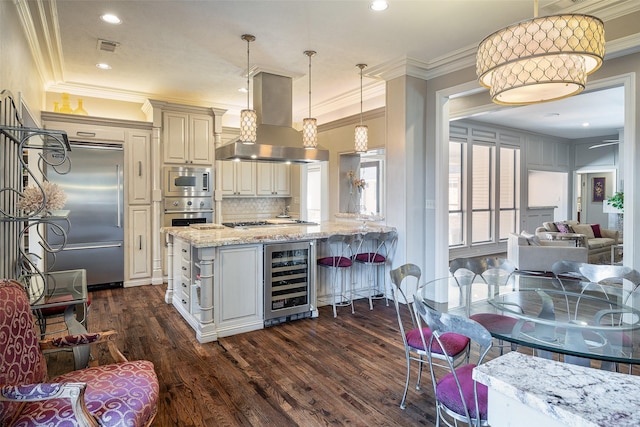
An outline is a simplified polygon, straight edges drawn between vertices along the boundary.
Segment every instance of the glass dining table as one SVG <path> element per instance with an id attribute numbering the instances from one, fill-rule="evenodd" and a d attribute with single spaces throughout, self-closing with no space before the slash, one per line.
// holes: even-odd
<path id="1" fill-rule="evenodd" d="M 576 278 L 561 278 L 521 274 L 506 274 L 486 279 L 476 276 L 471 280 L 459 280 L 449 277 L 428 281 L 418 289 L 415 296 L 417 304 L 421 302 L 436 310 L 478 319 L 488 318 L 508 320 L 485 325 L 495 339 L 534 349 L 538 356 L 551 358 L 553 354 L 562 354 L 565 361 L 588 366 L 590 360 L 601 360 L 603 368 L 609 369 L 613 363 L 640 364 L 640 291 L 634 293 L 632 284 L 599 284 L 582 281 Z"/>

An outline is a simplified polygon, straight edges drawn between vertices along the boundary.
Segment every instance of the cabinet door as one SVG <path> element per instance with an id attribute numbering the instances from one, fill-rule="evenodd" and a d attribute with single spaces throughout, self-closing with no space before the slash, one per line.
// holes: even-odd
<path id="1" fill-rule="evenodd" d="M 231 161 L 220 161 L 219 163 L 220 171 L 221 189 L 223 196 L 231 196 L 235 195 L 235 173 L 236 167 L 235 162 Z"/>
<path id="2" fill-rule="evenodd" d="M 205 115 L 190 114 L 189 119 L 189 141 L 188 145 L 189 149 L 188 156 L 189 163 L 208 165 L 206 166 L 211 166 L 213 157 L 212 153 L 213 123 L 212 117 Z"/>
<path id="3" fill-rule="evenodd" d="M 256 165 L 252 162 L 234 162 L 236 166 L 236 181 L 235 186 L 237 195 L 250 196 L 256 196 Z"/>
<path id="4" fill-rule="evenodd" d="M 274 185 L 273 164 L 261 162 L 256 164 L 256 177 L 257 175 L 256 193 L 257 195 L 270 196 L 274 194 Z"/>
<path id="5" fill-rule="evenodd" d="M 151 191 L 150 186 L 151 179 L 150 162 L 150 132 L 146 131 L 128 131 L 125 149 L 128 153 L 127 167 L 128 195 L 128 200 L 129 204 L 149 204 Z"/>
<path id="6" fill-rule="evenodd" d="M 275 195 L 282 196 L 291 196 L 291 166 L 287 164 L 273 164 L 273 191 Z"/>
<path id="7" fill-rule="evenodd" d="M 128 246 L 129 252 L 128 256 L 129 264 L 129 279 L 151 277 L 151 215 L 149 206 L 134 206 L 129 208 L 129 242 Z"/>
<path id="8" fill-rule="evenodd" d="M 217 295 L 214 295 L 214 312 L 215 322 L 218 328 L 219 336 L 231 335 L 225 331 L 236 331 L 240 328 L 256 329 L 263 327 L 263 313 L 262 256 L 262 245 L 243 245 L 232 247 L 220 248 L 216 262 L 216 270 L 219 274 L 220 283 L 216 287 Z"/>
<path id="9" fill-rule="evenodd" d="M 185 163 L 189 160 L 187 159 L 188 141 L 188 115 L 183 113 L 165 112 L 163 118 L 163 134 L 164 156 L 164 162 L 171 163 Z"/>

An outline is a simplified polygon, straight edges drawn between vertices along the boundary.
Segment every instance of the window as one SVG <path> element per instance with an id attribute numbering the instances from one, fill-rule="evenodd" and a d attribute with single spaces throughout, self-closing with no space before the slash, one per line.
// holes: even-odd
<path id="1" fill-rule="evenodd" d="M 449 147 L 449 246 L 456 246 L 465 244 L 464 237 L 463 186 L 464 171 L 463 152 L 465 144 L 457 142 L 450 142 Z"/>
<path id="2" fill-rule="evenodd" d="M 500 145 L 490 141 L 476 141 L 462 137 L 449 142 L 449 244 L 451 248 L 493 243 L 506 240 L 510 232 L 515 232 L 519 221 L 520 157 L 520 148 L 511 146 Z"/>
<path id="3" fill-rule="evenodd" d="M 474 144 L 472 148 L 471 173 L 471 192 L 472 208 L 471 226 L 472 244 L 486 242 L 490 242 L 493 236 L 492 219 L 494 206 L 493 205 L 492 179 L 494 159 L 494 147 Z"/>
<path id="4" fill-rule="evenodd" d="M 365 180 L 367 186 L 362 190 L 361 207 L 361 212 L 369 214 L 384 214 L 384 207 L 383 203 L 384 197 L 384 184 L 383 180 L 384 174 L 384 150 L 371 150 L 371 151 L 360 155 L 359 169 L 359 174 L 360 178 Z"/>
<path id="5" fill-rule="evenodd" d="M 500 183 L 499 236 L 500 240 L 508 239 L 509 233 L 516 233 L 519 220 L 520 178 L 519 180 L 520 172 L 520 153 L 519 148 L 501 147 L 500 152 L 499 183 Z"/>

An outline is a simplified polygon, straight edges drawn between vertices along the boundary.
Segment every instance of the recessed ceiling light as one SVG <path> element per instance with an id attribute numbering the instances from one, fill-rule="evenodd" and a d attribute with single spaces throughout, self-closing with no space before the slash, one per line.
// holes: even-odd
<path id="1" fill-rule="evenodd" d="M 112 14 L 105 14 L 101 16 L 101 19 L 105 22 L 112 24 L 119 24 L 123 21 L 117 16 Z"/>
<path id="2" fill-rule="evenodd" d="M 243 88 L 239 88 L 238 91 L 242 93 L 247 93 L 248 91 L 249 90 L 245 87 L 241 87 Z"/>
<path id="3" fill-rule="evenodd" d="M 590 125 L 590 123 L 589 122 L 586 122 L 582 123 L 582 126 L 585 127 L 589 127 Z"/>
<path id="4" fill-rule="evenodd" d="M 113 68 L 108 64 L 104 63 L 103 63 L 98 63 L 97 62 L 96 67 L 103 70 L 108 70 Z"/>
<path id="5" fill-rule="evenodd" d="M 374 10 L 375 11 L 383 11 L 387 9 L 388 7 L 388 2 L 385 0 L 375 0 L 370 3 L 370 9 Z"/>

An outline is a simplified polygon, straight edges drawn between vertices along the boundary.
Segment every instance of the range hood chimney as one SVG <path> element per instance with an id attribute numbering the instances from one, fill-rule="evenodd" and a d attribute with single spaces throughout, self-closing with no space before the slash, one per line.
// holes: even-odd
<path id="1" fill-rule="evenodd" d="M 329 151 L 319 147 L 314 149 L 304 149 L 301 132 L 295 130 L 292 126 L 292 78 L 264 72 L 260 72 L 253 78 L 253 106 L 257 114 L 257 140 L 255 144 L 246 145 L 237 139 L 216 149 L 215 154 L 216 160 L 244 160 L 278 162 L 309 163 L 329 160 Z"/>

